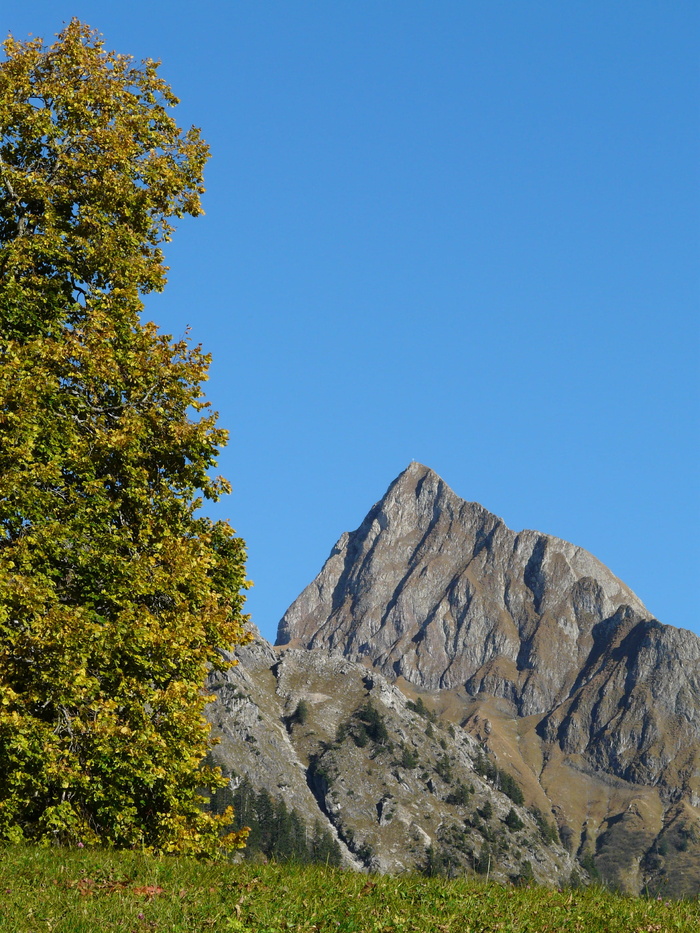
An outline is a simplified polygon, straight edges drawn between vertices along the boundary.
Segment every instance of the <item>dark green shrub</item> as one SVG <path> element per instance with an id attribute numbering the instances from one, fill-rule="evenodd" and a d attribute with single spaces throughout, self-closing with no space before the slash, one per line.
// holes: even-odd
<path id="1" fill-rule="evenodd" d="M 470 794 L 473 792 L 473 788 L 468 787 L 464 782 L 458 781 L 453 791 L 446 797 L 446 802 L 454 805 L 465 806 L 469 803 Z"/>
<path id="2" fill-rule="evenodd" d="M 555 824 L 549 822 L 541 811 L 534 806 L 530 811 L 538 827 L 542 839 L 546 842 L 556 844 L 559 840 L 559 834 Z"/>
<path id="3" fill-rule="evenodd" d="M 491 847 L 488 843 L 484 843 L 482 847 L 479 855 L 474 861 L 474 870 L 480 874 L 487 874 L 492 866 L 495 862 L 491 848 Z"/>
<path id="4" fill-rule="evenodd" d="M 369 739 L 378 744 L 387 744 L 389 739 L 388 731 L 383 717 L 370 701 L 355 713 L 356 727 L 357 730 L 364 729 Z"/>
<path id="5" fill-rule="evenodd" d="M 512 801 L 518 805 L 524 804 L 524 796 L 522 790 L 515 780 L 509 773 L 497 768 L 497 785 L 501 791 L 507 795 Z"/>
<path id="6" fill-rule="evenodd" d="M 593 881 L 600 881 L 601 877 L 600 872 L 596 865 L 593 853 L 592 852 L 588 852 L 579 858 L 579 863 L 586 871 Z"/>
<path id="7" fill-rule="evenodd" d="M 352 735 L 356 746 L 362 748 L 366 747 L 369 741 L 369 736 L 364 724 L 360 723 L 355 725 Z"/>
<path id="8" fill-rule="evenodd" d="M 336 731 L 335 742 L 337 745 L 341 745 L 344 741 L 347 735 L 348 728 L 346 723 L 340 723 L 338 726 Z"/>
<path id="9" fill-rule="evenodd" d="M 493 814 L 493 808 L 491 803 L 488 799 L 478 811 L 477 811 L 483 820 L 487 822 L 492 818 Z"/>
<path id="10" fill-rule="evenodd" d="M 514 809 L 511 807 L 504 821 L 506 825 L 513 833 L 523 828 L 525 824 L 518 816 Z"/>
<path id="11" fill-rule="evenodd" d="M 447 755 L 443 755 L 436 764 L 435 769 L 436 772 L 445 783 L 451 783 L 453 778 L 452 769 L 452 763 L 450 759 Z"/>
<path id="12" fill-rule="evenodd" d="M 524 886 L 532 884 L 535 882 L 534 874 L 531 863 L 528 859 L 522 862 L 519 874 L 513 879 L 514 883 L 520 886 Z"/>
<path id="13" fill-rule="evenodd" d="M 306 724 L 308 722 L 310 709 L 307 702 L 302 699 L 299 702 L 293 715 L 293 721 L 302 725 Z"/>
<path id="14" fill-rule="evenodd" d="M 476 773 L 487 780 L 491 781 L 495 780 L 497 773 L 497 768 L 488 758 L 481 753 L 479 753 L 474 763 L 474 769 Z"/>

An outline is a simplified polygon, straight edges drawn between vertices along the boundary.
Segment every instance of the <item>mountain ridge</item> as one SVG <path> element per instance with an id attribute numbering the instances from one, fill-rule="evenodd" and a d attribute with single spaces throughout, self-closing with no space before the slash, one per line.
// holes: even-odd
<path id="1" fill-rule="evenodd" d="M 700 639 L 691 632 L 658 622 L 628 586 L 589 552 L 559 538 L 534 531 L 514 532 L 483 506 L 460 499 L 435 472 L 415 461 L 396 478 L 356 531 L 342 534 L 318 575 L 293 602 L 279 623 L 277 645 L 335 654 L 378 671 L 404 689 L 429 696 L 529 788 L 531 800 L 546 800 L 572 853 L 596 859 L 612 883 L 637 891 L 645 877 L 670 877 L 671 868 L 685 876 L 687 888 L 697 892 L 700 879 Z M 676 826 L 691 840 L 695 860 L 661 854 Z"/>
<path id="2" fill-rule="evenodd" d="M 280 621 L 276 645 L 293 642 L 310 648 L 320 644 L 332 649 L 341 644 L 344 655 L 360 658 L 371 653 L 373 663 L 386 673 L 405 676 L 413 682 L 417 671 L 425 688 L 451 688 L 494 656 L 508 657 L 523 671 L 529 669 L 526 645 L 535 636 L 538 619 L 553 609 L 552 590 L 561 591 L 563 576 L 576 576 L 581 582 L 574 596 L 573 617 L 559 617 L 559 624 L 577 637 L 588 610 L 609 618 L 622 603 L 632 606 L 643 619 L 651 617 L 637 596 L 588 552 L 563 540 L 534 531 L 512 532 L 499 517 L 477 504 L 460 499 L 431 469 L 414 462 L 393 482 L 356 531 L 342 534 L 317 578 L 298 597 Z M 419 663 L 420 643 L 435 633 L 435 622 L 455 628 L 454 615 L 461 615 L 471 630 L 488 620 L 491 624 L 453 648 L 439 651 L 441 664 Z M 488 564 L 497 547 L 502 569 L 488 575 Z M 475 654 L 475 644 L 487 644 L 490 637 L 493 650 Z M 439 646 L 433 637 L 426 646 L 434 657 Z M 482 580 L 490 592 L 479 592 Z M 516 575 L 524 586 L 514 587 Z M 456 530 L 458 540 L 450 547 Z"/>
<path id="3" fill-rule="evenodd" d="M 335 840 L 345 866 L 385 872 L 424 870 L 454 874 L 487 872 L 497 880 L 552 884 L 585 883 L 592 876 L 627 892 L 696 897 L 700 888 L 700 640 L 690 632 L 658 623 L 626 585 L 585 549 L 536 531 L 515 532 L 479 504 L 463 501 L 432 470 L 413 462 L 389 487 L 356 531 L 342 534 L 318 575 L 290 606 L 280 622 L 276 648 L 259 636 L 236 652 L 241 663 L 224 673 L 211 672 L 207 716 L 219 741 L 210 758 L 230 779 L 216 805 L 225 806 L 243 782 L 293 810 L 308 829 L 317 824 Z"/>

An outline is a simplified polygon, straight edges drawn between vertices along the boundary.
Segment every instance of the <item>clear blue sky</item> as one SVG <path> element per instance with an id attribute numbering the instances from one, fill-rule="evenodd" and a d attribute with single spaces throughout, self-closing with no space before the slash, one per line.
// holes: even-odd
<path id="1" fill-rule="evenodd" d="M 252 618 L 270 639 L 284 610 L 319 569 L 341 531 L 355 528 L 394 477 L 414 458 L 434 468 L 462 497 L 480 502 L 516 529 L 537 528 L 588 548 L 633 588 L 660 620 L 700 632 L 696 593 L 700 567 L 699 436 L 700 5 L 694 0 L 532 0 L 328 0 L 247 0 L 240 2 L 2 0 L 2 31 L 51 37 L 73 14 L 101 30 L 110 49 L 163 60 L 162 73 L 183 101 L 176 114 L 181 125 L 198 124 L 212 147 L 204 218 L 182 224 L 168 252 L 170 286 L 146 307 L 164 330 L 179 336 L 185 327 L 215 355 L 208 395 L 232 436 L 220 462 L 235 491 L 218 509 L 248 541 Z"/>

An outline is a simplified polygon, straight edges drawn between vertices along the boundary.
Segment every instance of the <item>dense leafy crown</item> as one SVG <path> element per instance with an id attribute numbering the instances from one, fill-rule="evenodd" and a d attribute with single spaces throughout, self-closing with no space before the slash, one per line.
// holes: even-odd
<path id="1" fill-rule="evenodd" d="M 198 515 L 202 498 L 217 499 L 229 485 L 209 475 L 226 436 L 202 397 L 210 357 L 186 341 L 175 342 L 140 320 L 141 294 L 164 287 L 165 275 L 161 245 L 170 238 L 172 217 L 201 214 L 202 171 L 209 151 L 195 128 L 183 133 L 167 111 L 178 102 L 151 63 L 106 51 L 96 33 L 74 19 L 48 48 L 40 40 L 4 42 L 6 60 L 0 63 L 0 837 L 95 841 L 179 851 L 210 851 L 218 845 L 221 822 L 202 812 L 198 787 L 221 780 L 199 766 L 209 746 L 202 689 L 207 667 L 220 662 L 221 651 L 243 641 L 244 546 L 228 525 Z"/>
<path id="2" fill-rule="evenodd" d="M 7 58 L 0 71 L 0 266 L 3 326 L 7 336 L 40 334 L 55 323 L 82 319 L 86 298 L 108 294 L 127 301 L 137 293 L 163 289 L 166 279 L 161 244 L 169 239 L 173 228 L 168 218 L 201 214 L 202 171 L 209 152 L 195 127 L 183 134 L 167 110 L 178 103 L 151 60 L 136 66 L 130 57 L 105 51 L 96 33 L 74 20 L 48 50 L 40 39 L 21 43 L 9 37 L 3 44 Z"/>

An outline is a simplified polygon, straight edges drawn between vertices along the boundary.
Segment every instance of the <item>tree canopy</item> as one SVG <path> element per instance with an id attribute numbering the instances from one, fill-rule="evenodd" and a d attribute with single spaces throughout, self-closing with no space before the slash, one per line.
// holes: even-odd
<path id="1" fill-rule="evenodd" d="M 206 670 L 224 665 L 223 652 L 244 641 L 245 546 L 228 525 L 202 516 L 198 507 L 230 490 L 226 480 L 210 476 L 226 437 L 202 394 L 210 357 L 187 340 L 174 341 L 141 319 L 143 294 L 164 288 L 166 273 L 162 250 L 178 217 L 201 214 L 202 173 L 209 151 L 195 127 L 183 133 L 169 113 L 178 102 L 153 63 L 109 52 L 96 32 L 74 19 L 49 47 L 41 39 L 4 41 L 5 60 L 0 63 L 0 839 L 140 845 L 158 851 L 205 852 L 214 850 L 231 815 L 218 818 L 202 811 L 199 787 L 221 785 L 220 775 L 200 764 L 211 743 L 203 713 Z M 227 845 L 242 845 L 244 834 L 233 834 Z"/>

